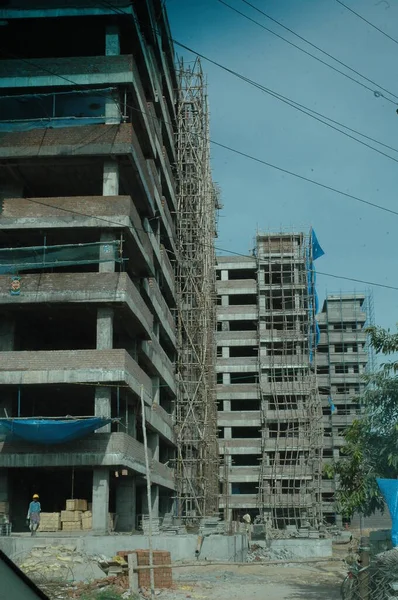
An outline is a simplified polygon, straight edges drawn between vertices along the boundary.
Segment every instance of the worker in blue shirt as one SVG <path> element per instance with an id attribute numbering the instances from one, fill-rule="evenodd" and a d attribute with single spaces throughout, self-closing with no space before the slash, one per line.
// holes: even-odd
<path id="1" fill-rule="evenodd" d="M 39 497 L 36 493 L 33 496 L 32 502 L 30 502 L 27 517 L 28 524 L 31 532 L 31 536 L 35 535 L 40 523 L 40 519 L 41 505 L 39 501 Z"/>

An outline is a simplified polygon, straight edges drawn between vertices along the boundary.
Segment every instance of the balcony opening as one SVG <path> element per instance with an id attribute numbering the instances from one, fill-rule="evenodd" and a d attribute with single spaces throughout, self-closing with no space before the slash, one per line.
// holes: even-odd
<path id="1" fill-rule="evenodd" d="M 62 306 L 56 306 L 52 303 L 51 308 L 44 305 L 35 305 L 33 310 L 27 309 L 20 312 L 16 320 L 15 337 L 15 351 L 46 351 L 96 349 L 96 310 L 88 307 L 81 307 L 78 311 Z"/>
<path id="2" fill-rule="evenodd" d="M 257 427 L 232 427 L 231 432 L 231 437 L 234 439 L 256 439 L 261 438 L 261 430 Z"/>
<path id="3" fill-rule="evenodd" d="M 236 372 L 230 374 L 230 380 L 231 384 L 253 384 L 258 382 L 258 373 Z"/>
<path id="4" fill-rule="evenodd" d="M 231 346 L 229 350 L 229 353 L 231 358 L 240 357 L 257 357 L 258 355 L 258 347 L 248 346 Z"/>
<path id="5" fill-rule="evenodd" d="M 12 59 L 19 57 L 27 59 L 72 57 L 101 56 L 105 55 L 105 33 L 106 21 L 99 17 L 91 16 L 78 18 L 41 18 L 35 19 L 33 28 L 31 19 L 21 19 L 9 20 L 6 26 L 2 27 L 2 50 L 0 54 L 0 59 Z M 71 43 L 71 32 L 73 32 L 73 43 Z M 86 35 L 89 27 L 90 36 Z"/>
<path id="6" fill-rule="evenodd" d="M 232 457 L 232 466 L 259 466 L 261 457 L 256 454 L 233 454 Z"/>
<path id="7" fill-rule="evenodd" d="M 252 306 L 257 304 L 257 295 L 253 294 L 238 294 L 236 295 L 229 295 L 229 305 L 232 306 L 242 306 L 246 305 L 248 306 Z"/>
<path id="8" fill-rule="evenodd" d="M 241 412 L 252 411 L 259 411 L 260 409 L 260 400 L 255 399 L 253 400 L 231 400 L 231 411 L 237 411 Z"/>
<path id="9" fill-rule="evenodd" d="M 258 484 L 254 482 L 239 482 L 237 483 L 232 483 L 232 494 L 234 495 L 245 494 L 256 495 L 258 492 Z"/>
<path id="10" fill-rule="evenodd" d="M 256 280 L 257 278 L 257 274 L 256 270 L 252 269 L 230 269 L 228 273 L 228 279 L 231 280 Z"/>
<path id="11" fill-rule="evenodd" d="M 232 331 L 257 331 L 257 321 L 245 320 L 231 320 L 233 321 L 229 321 L 229 330 Z"/>

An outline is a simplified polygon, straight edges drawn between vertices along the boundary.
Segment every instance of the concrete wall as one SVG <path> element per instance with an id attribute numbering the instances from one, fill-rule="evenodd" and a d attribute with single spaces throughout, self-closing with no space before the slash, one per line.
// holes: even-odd
<path id="1" fill-rule="evenodd" d="M 276 560 L 283 559 L 293 559 L 318 558 L 327 558 L 332 556 L 332 539 L 289 539 L 287 540 L 272 540 L 270 547 L 271 558 Z"/>
<path id="2" fill-rule="evenodd" d="M 148 549 L 148 537 L 140 535 L 95 536 L 89 535 L 76 537 L 62 536 L 43 536 L 39 534 L 36 538 L 24 537 L 0 537 L 0 549 L 10 557 L 22 557 L 30 552 L 35 545 L 54 545 L 61 544 L 75 545 L 79 552 L 89 555 L 104 555 L 108 557 L 114 556 L 118 551 L 125 550 Z M 245 562 L 246 558 L 248 545 L 246 536 L 242 534 L 236 534 L 232 536 L 215 535 L 204 538 L 200 560 L 207 560 L 241 562 Z M 152 537 L 154 550 L 170 551 L 172 562 L 196 560 L 195 553 L 197 542 L 197 535 L 186 535 L 170 536 L 161 535 Z"/>

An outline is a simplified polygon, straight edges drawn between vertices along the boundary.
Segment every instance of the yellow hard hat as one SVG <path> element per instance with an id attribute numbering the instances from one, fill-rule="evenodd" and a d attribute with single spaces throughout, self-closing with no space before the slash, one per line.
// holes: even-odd
<path id="1" fill-rule="evenodd" d="M 39 499 L 39 498 L 38 494 L 34 494 L 33 497 L 33 499 Z"/>

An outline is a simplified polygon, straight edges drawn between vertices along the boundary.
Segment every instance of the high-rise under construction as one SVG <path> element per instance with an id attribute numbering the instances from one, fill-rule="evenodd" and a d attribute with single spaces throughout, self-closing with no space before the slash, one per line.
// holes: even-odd
<path id="1" fill-rule="evenodd" d="M 313 231 L 308 235 L 296 233 L 258 235 L 253 256 L 218 256 L 217 261 L 217 282 L 218 306 L 217 329 L 217 391 L 222 487 L 220 505 L 227 520 L 238 520 L 246 511 L 272 529 L 309 527 L 315 528 L 324 521 L 339 522 L 335 496 L 337 481 L 330 480 L 323 474 L 323 465 L 339 458 L 343 441 L 343 431 L 359 413 L 358 394 L 363 388 L 362 376 L 368 360 L 367 336 L 364 330 L 365 322 L 371 318 L 371 298 L 362 294 L 328 295 L 320 313 L 315 285 L 315 260 L 323 253 Z"/>

